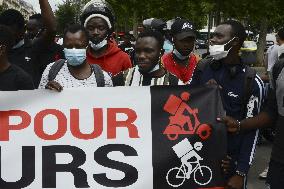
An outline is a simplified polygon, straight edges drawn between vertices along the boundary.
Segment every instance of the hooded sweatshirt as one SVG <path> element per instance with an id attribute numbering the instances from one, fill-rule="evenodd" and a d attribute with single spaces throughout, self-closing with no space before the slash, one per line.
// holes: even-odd
<path id="1" fill-rule="evenodd" d="M 114 42 L 110 40 L 108 43 L 109 46 L 108 47 L 105 53 L 99 57 L 95 57 L 92 53 L 90 48 L 88 48 L 87 53 L 87 61 L 91 64 L 96 64 L 100 66 L 103 70 L 111 74 L 111 76 L 114 76 L 120 73 L 121 72 L 126 70 L 132 67 L 131 61 L 128 55 L 129 54 L 124 53 Z"/>

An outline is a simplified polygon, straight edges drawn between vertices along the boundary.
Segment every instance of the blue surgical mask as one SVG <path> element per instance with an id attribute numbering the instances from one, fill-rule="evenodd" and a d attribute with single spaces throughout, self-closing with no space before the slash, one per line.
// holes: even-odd
<path id="1" fill-rule="evenodd" d="M 107 38 L 106 38 L 100 42 L 97 44 L 96 44 L 91 41 L 89 43 L 92 49 L 96 51 L 101 49 L 102 48 L 107 45 L 108 41 L 107 42 Z"/>
<path id="2" fill-rule="evenodd" d="M 188 56 L 183 56 L 176 48 L 175 50 L 174 48 L 173 53 L 179 60 L 185 60 L 189 58 L 189 54 Z"/>
<path id="3" fill-rule="evenodd" d="M 70 49 L 64 48 L 65 58 L 66 56 L 67 62 L 70 66 L 75 66 L 73 67 L 77 66 L 82 65 L 86 59 L 86 49 L 75 49 L 77 48 Z"/>

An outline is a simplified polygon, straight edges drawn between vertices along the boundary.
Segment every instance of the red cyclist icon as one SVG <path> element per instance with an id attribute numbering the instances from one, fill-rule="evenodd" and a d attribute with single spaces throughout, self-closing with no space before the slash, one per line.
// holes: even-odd
<path id="1" fill-rule="evenodd" d="M 189 92 L 184 92 L 181 94 L 181 98 L 171 95 L 168 100 L 164 106 L 164 110 L 172 115 L 172 116 L 169 117 L 169 123 L 164 132 L 162 133 L 165 134 L 171 140 L 175 140 L 177 139 L 179 135 L 190 135 L 197 134 L 202 140 L 206 140 L 210 137 L 212 129 L 210 125 L 206 124 L 200 124 L 200 122 L 197 116 L 198 112 L 197 108 L 192 109 L 186 102 L 189 100 L 190 96 Z M 185 111 L 186 112 L 190 115 L 184 115 Z"/>

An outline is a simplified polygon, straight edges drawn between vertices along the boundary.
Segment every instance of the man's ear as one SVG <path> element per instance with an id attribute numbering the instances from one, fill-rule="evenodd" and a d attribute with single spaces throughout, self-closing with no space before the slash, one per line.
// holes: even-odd
<path id="1" fill-rule="evenodd" d="M 232 40 L 232 45 L 235 46 L 240 45 L 240 38 L 239 37 L 235 37 L 233 41 Z"/>

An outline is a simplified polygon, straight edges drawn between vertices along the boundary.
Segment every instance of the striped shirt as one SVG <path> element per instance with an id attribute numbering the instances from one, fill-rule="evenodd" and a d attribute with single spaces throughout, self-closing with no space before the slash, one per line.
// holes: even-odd
<path id="1" fill-rule="evenodd" d="M 126 75 L 125 82 L 125 86 L 146 86 L 163 85 L 169 85 L 169 74 L 167 73 L 165 74 L 161 77 L 155 77 L 145 76 L 139 72 L 139 70 L 138 66 L 136 66 L 134 67 L 129 69 Z"/>
<path id="2" fill-rule="evenodd" d="M 136 66 L 134 67 L 129 69 L 126 74 L 125 81 L 125 86 L 146 86 L 165 85 L 188 85 L 188 83 L 185 83 L 179 79 L 174 75 L 168 72 L 167 72 L 161 77 L 152 77 L 148 75 L 144 75 L 139 72 L 139 70 L 138 66 Z"/>

